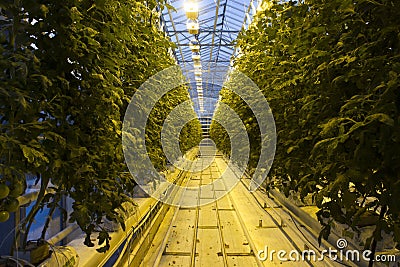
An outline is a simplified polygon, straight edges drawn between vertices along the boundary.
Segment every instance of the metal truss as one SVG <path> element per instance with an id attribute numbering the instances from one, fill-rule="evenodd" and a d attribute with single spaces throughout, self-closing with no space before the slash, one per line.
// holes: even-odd
<path id="1" fill-rule="evenodd" d="M 199 7 L 199 14 L 198 19 L 200 27 L 198 35 L 190 35 L 186 27 L 187 19 L 184 8 L 184 2 L 188 0 L 171 0 L 167 2 L 177 10 L 167 9 L 161 11 L 161 24 L 163 29 L 172 42 L 176 44 L 176 49 L 172 51 L 178 65 L 179 64 L 188 80 L 190 95 L 194 101 L 196 111 L 200 117 L 211 117 L 213 113 L 219 97 L 219 93 L 221 89 L 227 73 L 232 64 L 232 60 L 239 52 L 235 47 L 235 41 L 239 33 L 249 25 L 258 5 L 261 0 L 197 0 Z M 204 110 L 200 113 L 199 104 L 196 100 L 198 96 L 197 94 L 194 70 L 192 58 L 192 52 L 190 48 L 190 42 L 195 38 L 200 42 L 200 50 L 202 70 L 202 83 L 204 99 L 210 99 L 205 101 L 204 106 Z"/>

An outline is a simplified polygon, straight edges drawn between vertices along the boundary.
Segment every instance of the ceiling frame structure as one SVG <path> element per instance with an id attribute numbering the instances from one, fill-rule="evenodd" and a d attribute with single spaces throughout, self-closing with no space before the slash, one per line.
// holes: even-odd
<path id="1" fill-rule="evenodd" d="M 221 89 L 227 73 L 231 67 L 234 58 L 240 53 L 235 46 L 235 41 L 240 31 L 247 28 L 261 0 L 197 0 L 199 11 L 198 21 L 200 26 L 199 34 L 195 35 L 189 34 L 186 27 L 187 19 L 184 8 L 184 2 L 189 0 L 168 0 L 168 4 L 174 7 L 177 10 L 169 9 L 165 9 L 161 11 L 160 22 L 164 31 L 171 41 L 176 44 L 176 48 L 172 52 L 177 64 L 181 67 L 184 74 L 187 78 L 189 86 L 189 93 L 194 103 L 195 110 L 199 117 L 206 117 L 211 118 L 219 97 L 219 93 Z M 202 83 L 204 98 L 204 110 L 200 111 L 199 103 L 196 89 L 196 85 L 190 43 L 195 37 L 200 42 L 200 50 L 202 70 Z"/>

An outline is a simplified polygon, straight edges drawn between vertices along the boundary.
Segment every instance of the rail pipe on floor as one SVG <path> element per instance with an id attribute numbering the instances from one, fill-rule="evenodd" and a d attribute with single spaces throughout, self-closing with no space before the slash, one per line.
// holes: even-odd
<path id="1" fill-rule="evenodd" d="M 309 232 L 317 238 L 319 234 L 318 230 L 322 229 L 321 228 L 321 224 L 310 216 L 310 215 L 291 202 L 280 192 L 274 189 L 272 189 L 268 192 L 280 203 L 304 225 L 307 227 Z M 322 240 L 323 243 L 328 243 L 324 246 L 335 248 L 337 240 L 343 238 L 333 231 L 331 231 L 328 240 Z M 350 240 L 346 240 L 347 244 L 345 251 L 350 250 L 360 250 L 359 247 Z M 361 261 L 357 262 L 357 266 L 364 267 L 368 267 L 368 262 L 361 257 L 360 256 L 360 260 Z"/>
<path id="2" fill-rule="evenodd" d="M 251 250 L 254 254 L 255 259 L 256 261 L 257 267 L 263 267 L 264 265 L 256 255 L 257 251 L 255 243 L 254 243 L 241 215 L 235 202 L 230 193 L 225 196 L 227 196 L 233 206 L 234 210 L 236 211 L 236 215 L 242 228 L 244 234 L 249 244 Z M 238 179 L 241 179 L 241 177 L 238 177 L 236 173 L 234 172 L 233 172 Z M 223 182 L 226 188 L 226 184 L 223 180 Z M 219 170 L 220 175 L 222 175 L 222 174 Z"/>
<path id="3" fill-rule="evenodd" d="M 47 240 L 47 244 L 48 243 L 51 245 L 55 245 L 64 239 L 73 232 L 77 229 L 78 229 L 78 225 L 76 224 L 72 224 L 55 235 Z"/>
<path id="4" fill-rule="evenodd" d="M 32 202 L 36 201 L 39 193 L 39 189 L 34 189 L 34 191 L 32 191 L 21 196 L 17 197 L 20 206 L 24 206 L 28 205 Z M 52 193 L 55 191 L 52 189 L 46 189 L 45 194 Z"/>

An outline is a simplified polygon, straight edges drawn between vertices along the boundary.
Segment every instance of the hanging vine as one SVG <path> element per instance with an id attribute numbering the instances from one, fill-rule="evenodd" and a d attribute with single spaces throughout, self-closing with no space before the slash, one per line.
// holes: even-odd
<path id="1" fill-rule="evenodd" d="M 121 134 L 122 121 L 126 107 L 135 91 L 145 80 L 159 71 L 174 64 L 167 50 L 173 46 L 158 28 L 158 15 L 156 8 L 160 1 L 106 1 L 102 0 L 82 1 L 75 0 L 57 1 L 5 1 L 1 2 L 0 63 L 1 71 L 0 76 L 0 181 L 1 213 L 7 212 L 7 204 L 25 192 L 25 174 L 37 174 L 41 181 L 39 196 L 41 201 L 37 201 L 25 225 L 28 229 L 39 209 L 48 203 L 51 208 L 63 193 L 74 199 L 70 222 L 76 222 L 87 235 L 85 244 L 92 247 L 91 234 L 100 227 L 104 219 L 119 222 L 124 229 L 124 221 L 122 203 L 131 200 L 130 195 L 135 184 L 131 176 L 120 174 L 127 170 L 122 153 Z M 171 98 L 173 102 L 161 104 L 166 112 L 188 97 L 187 87 L 179 87 Z M 98 234 L 99 251 L 104 252 L 109 248 L 109 236 L 106 230 L 101 230 Z M 166 165 L 166 161 L 157 154 L 149 154 L 161 171 Z M 46 192 L 47 182 L 51 182 L 57 192 L 52 197 Z M 199 133 L 198 124 L 192 124 L 194 128 L 188 127 L 185 131 Z M 181 142 L 187 142 L 186 150 L 193 146 L 195 141 L 183 138 Z M 150 136 L 148 142 L 157 137 Z M 150 121 L 158 119 L 153 116 Z"/>
<path id="2" fill-rule="evenodd" d="M 273 183 L 265 186 L 276 186 L 288 195 L 292 192 L 298 192 L 302 199 L 311 193 L 319 210 L 317 216 L 323 227 L 320 238 L 328 238 L 333 222 L 346 224 L 359 232 L 358 224 L 370 210 L 381 213 L 372 237 L 367 240 L 365 246 L 374 248 L 374 242 L 381 240 L 381 231 L 389 232 L 400 246 L 400 208 L 397 202 L 400 191 L 400 138 L 400 92 L 399 88 L 400 60 L 400 22 L 399 17 L 400 3 L 396 1 L 341 0 L 325 1 L 312 0 L 308 1 L 266 1 L 263 10 L 258 12 L 248 30 L 241 33 L 237 41 L 242 54 L 235 60 L 235 67 L 250 77 L 260 87 L 269 103 L 275 117 L 278 139 L 276 155 L 270 176 L 275 178 Z M 232 106 L 239 115 L 251 112 L 241 99 L 223 91 L 222 100 Z M 250 136 L 257 134 L 257 126 L 246 127 Z M 225 148 L 228 144 L 222 139 L 216 139 L 220 148 Z M 215 123 L 212 131 L 219 133 L 219 126 Z M 254 145 L 251 153 L 256 156 L 258 147 Z"/>

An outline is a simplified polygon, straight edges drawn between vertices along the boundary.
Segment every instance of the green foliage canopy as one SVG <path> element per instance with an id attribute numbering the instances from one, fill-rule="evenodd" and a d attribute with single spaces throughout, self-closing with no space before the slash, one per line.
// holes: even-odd
<path id="1" fill-rule="evenodd" d="M 131 200 L 130 195 L 135 183 L 130 175 L 120 175 L 127 170 L 122 153 L 121 135 L 122 121 L 126 107 L 135 91 L 145 80 L 159 71 L 174 64 L 168 50 L 173 46 L 159 29 L 157 6 L 163 4 L 158 1 L 106 1 L 102 0 L 80 1 L 76 0 L 56 1 L 3 1 L 0 5 L 2 15 L 0 29 L 0 121 L 0 181 L 9 185 L 11 189 L 25 184 L 25 173 L 36 174 L 41 183 L 41 190 L 36 204 L 23 226 L 29 228 L 39 208 L 59 200 L 58 195 L 68 195 L 74 199 L 73 210 L 69 221 L 75 221 L 87 235 L 85 245 L 93 246 L 90 236 L 95 229 L 101 229 L 98 236 L 99 244 L 105 245 L 98 250 L 103 252 L 109 248 L 109 235 L 101 226 L 105 218 L 118 222 L 124 227 L 122 203 Z M 159 131 L 152 123 L 166 117 L 166 113 L 176 104 L 189 97 L 185 87 L 180 87 L 159 106 L 163 113 L 160 117 L 154 116 L 150 118 L 150 131 Z M 165 168 L 165 159 L 159 156 L 160 144 L 155 141 L 158 135 L 149 135 L 147 142 L 152 149 L 150 156 L 160 170 Z M 56 193 L 46 195 L 45 190 L 51 182 Z M 188 126 L 182 136 L 187 136 L 189 131 L 200 132 Z M 184 149 L 188 149 L 195 144 L 189 142 Z"/>
<path id="2" fill-rule="evenodd" d="M 263 10 L 258 12 L 248 30 L 241 33 L 237 41 L 242 56 L 236 58 L 235 67 L 246 74 L 260 87 L 269 103 L 274 114 L 278 137 L 276 156 L 270 175 L 274 180 L 273 185 L 280 187 L 286 194 L 297 190 L 302 198 L 311 193 L 320 209 L 317 215 L 324 227 L 321 236 L 327 238 L 333 221 L 347 224 L 357 231 L 360 219 L 367 210 L 375 210 L 381 214 L 373 238 L 380 241 L 382 229 L 392 233 L 396 242 L 400 244 L 400 208 L 397 202 L 400 194 L 400 92 L 399 88 L 400 60 L 400 5 L 398 1 L 381 0 L 377 1 L 363 0 L 335 0 L 329 1 L 311 0 L 282 2 L 276 1 L 267 1 Z M 228 102 L 239 114 L 247 114 L 243 117 L 251 118 L 249 108 L 243 105 L 243 101 L 222 91 L 222 101 Z M 257 126 L 248 127 L 249 136 L 257 135 Z M 227 147 L 223 137 L 218 147 Z M 253 146 L 252 154 L 257 155 L 257 146 Z M 219 132 L 218 127 L 211 131 Z"/>

